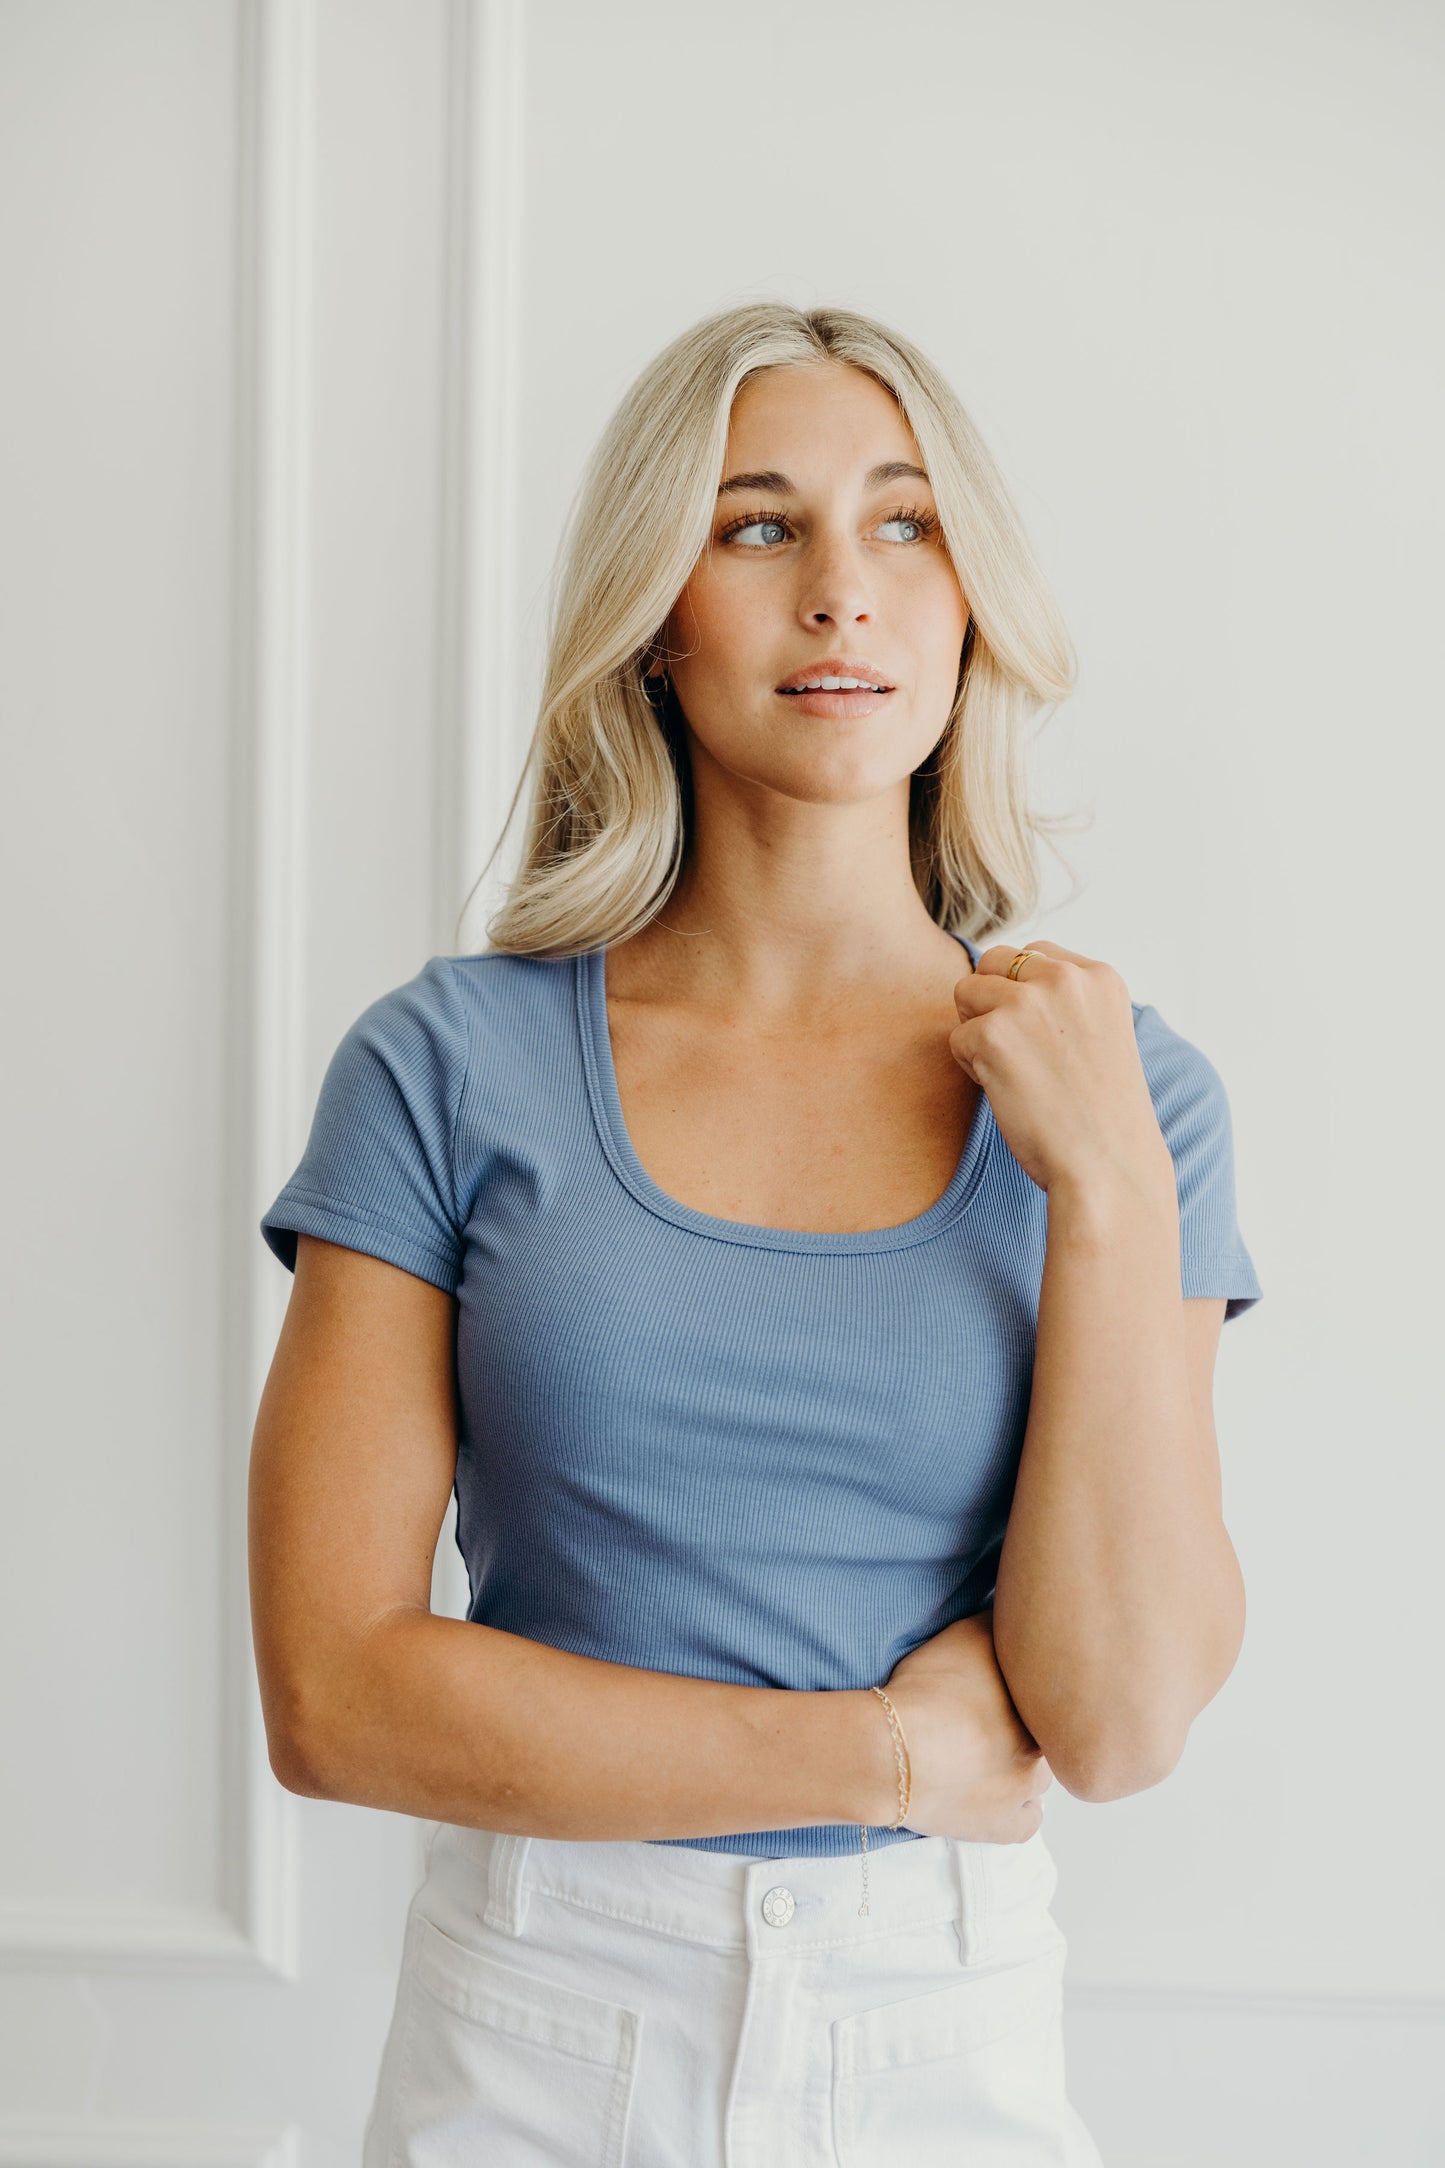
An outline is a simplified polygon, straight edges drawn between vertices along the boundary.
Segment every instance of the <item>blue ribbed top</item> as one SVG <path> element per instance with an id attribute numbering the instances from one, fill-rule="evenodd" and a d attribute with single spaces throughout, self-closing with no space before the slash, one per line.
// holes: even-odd
<path id="1" fill-rule="evenodd" d="M 949 1186 L 927 1211 L 891 1228 L 839 1233 L 782 1230 L 718 1218 L 672 1199 L 648 1175 L 628 1138 L 613 1067 L 601 946 L 577 957 L 437 956 L 359 1015 L 330 1058 L 302 1160 L 259 1224 L 274 1254 L 294 1270 L 298 1230 L 384 1259 L 457 1296 L 457 1542 L 469 1574 L 470 1619 L 595 1657 L 690 1676 L 793 1689 L 867 1688 L 921 1641 L 990 1602 L 1027 1418 L 1046 1231 L 1046 1197 L 1014 1160 L 982 1095 Z M 1218 1072 L 1148 1004 L 1133 1003 L 1136 1043 L 1180 1193 L 1181 1294 L 1226 1296 L 1228 1318 L 1260 1299 L 1260 1284 L 1236 1224 L 1230 1110 Z M 770 1857 L 852 1851 L 858 1829 L 845 1824 L 664 1841 Z M 869 1843 L 910 1842 L 913 1832 L 878 1828 Z"/>

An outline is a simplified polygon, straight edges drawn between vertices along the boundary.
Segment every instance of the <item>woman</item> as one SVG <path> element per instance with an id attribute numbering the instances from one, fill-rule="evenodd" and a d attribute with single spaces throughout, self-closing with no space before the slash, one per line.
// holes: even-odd
<path id="1" fill-rule="evenodd" d="M 1100 2157 L 1065 2092 L 1054 1864 L 1040 1833 L 1048 1784 L 1102 1801 L 1160 1782 L 1238 1655 L 1243 1585 L 1223 1520 L 1209 1385 L 1221 1322 L 1260 1295 L 1235 1223 L 1228 1105 L 1217 1072 L 1105 963 L 1047 940 L 979 942 L 1035 907 L 1037 834 L 1019 777 L 1023 723 L 1071 683 L 1070 647 L 1005 489 L 955 394 L 913 345 L 858 314 L 759 303 L 698 323 L 644 371 L 606 430 L 573 516 L 553 618 L 524 859 L 481 955 L 436 958 L 360 1016 L 331 1060 L 303 1161 L 261 1224 L 296 1283 L 257 1421 L 252 1477 L 253 1612 L 272 1765 L 289 1788 L 435 1820 L 364 2147 L 366 2168 L 468 2164 L 1094 2164 Z M 432 1554 L 453 1484 L 472 1597 L 465 1622 L 429 1614 Z"/>

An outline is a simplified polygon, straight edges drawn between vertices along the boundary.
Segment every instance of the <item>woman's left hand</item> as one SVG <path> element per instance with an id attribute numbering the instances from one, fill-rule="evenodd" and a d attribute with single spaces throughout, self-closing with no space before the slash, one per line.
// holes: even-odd
<path id="1" fill-rule="evenodd" d="M 1045 1191 L 1061 1179 L 1087 1183 L 1113 1178 L 1152 1184 L 1173 1168 L 1140 1061 L 1128 986 L 1114 967 L 1046 940 L 995 945 L 981 952 L 977 967 L 953 988 L 961 1021 L 949 1035 L 949 1048 L 962 1068 L 986 1093 L 996 1123 L 1022 1169 Z M 1015 980 L 1006 975 L 1020 947 L 1032 951 Z"/>

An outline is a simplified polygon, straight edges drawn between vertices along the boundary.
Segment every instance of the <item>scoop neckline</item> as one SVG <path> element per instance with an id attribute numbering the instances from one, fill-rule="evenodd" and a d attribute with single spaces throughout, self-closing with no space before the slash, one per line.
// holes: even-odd
<path id="1" fill-rule="evenodd" d="M 634 1147 L 623 1117 L 606 1010 L 606 943 L 574 957 L 574 983 L 588 1093 L 601 1145 L 617 1177 L 641 1205 L 661 1218 L 705 1236 L 735 1244 L 801 1252 L 847 1254 L 900 1248 L 935 1237 L 965 1214 L 980 1185 L 991 1151 L 995 1126 L 987 1096 L 981 1090 L 962 1150 L 947 1188 L 921 1215 L 881 1228 L 836 1232 L 779 1228 L 720 1217 L 682 1203 L 661 1188 L 648 1173 Z M 955 934 L 976 969 L 980 951 L 966 936 Z"/>

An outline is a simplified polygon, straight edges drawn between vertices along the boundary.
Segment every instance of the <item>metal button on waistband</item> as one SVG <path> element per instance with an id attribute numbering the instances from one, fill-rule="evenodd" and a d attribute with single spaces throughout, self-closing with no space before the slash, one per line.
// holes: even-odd
<path id="1" fill-rule="evenodd" d="M 786 1925 L 794 1914 L 795 1902 L 792 1892 L 784 1886 L 778 1886 L 769 1890 L 763 1897 L 761 1907 L 764 1918 L 770 1926 L 780 1928 Z"/>

